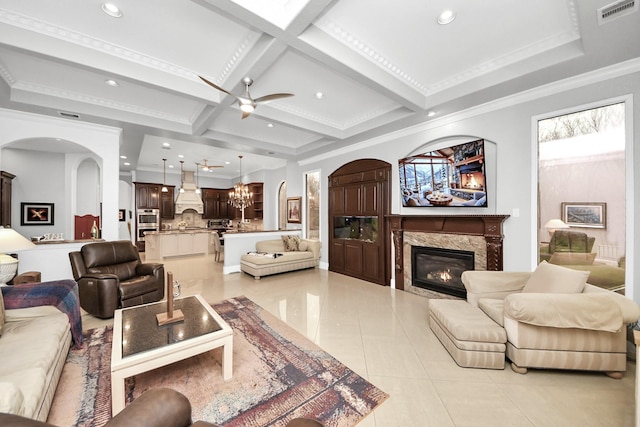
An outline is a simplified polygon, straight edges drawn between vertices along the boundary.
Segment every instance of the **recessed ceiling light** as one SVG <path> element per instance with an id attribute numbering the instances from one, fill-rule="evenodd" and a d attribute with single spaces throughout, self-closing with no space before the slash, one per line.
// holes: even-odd
<path id="1" fill-rule="evenodd" d="M 437 20 L 438 24 L 442 25 L 446 25 L 450 23 L 455 20 L 456 16 L 456 14 L 452 11 L 450 10 L 446 10 L 440 14 Z"/>
<path id="2" fill-rule="evenodd" d="M 163 147 L 170 147 L 170 143 L 166 142 L 164 142 L 163 145 Z"/>
<path id="3" fill-rule="evenodd" d="M 124 155 L 121 155 L 120 157 L 121 159 L 125 159 L 128 157 Z"/>
<path id="4" fill-rule="evenodd" d="M 105 80 L 105 84 L 106 84 L 113 87 L 118 87 L 119 85 L 120 84 L 116 81 L 112 79 L 107 79 L 109 80 Z"/>
<path id="5" fill-rule="evenodd" d="M 274 124 L 272 123 L 268 123 L 267 126 L 269 128 L 273 128 L 274 126 Z"/>
<path id="6" fill-rule="evenodd" d="M 427 113 L 428 117 L 433 117 L 436 113 L 436 112 L 432 110 Z"/>
<path id="7" fill-rule="evenodd" d="M 227 165 L 228 165 L 231 163 L 228 161 L 223 162 Z"/>
<path id="8" fill-rule="evenodd" d="M 102 3 L 101 8 L 103 12 L 112 17 L 113 17 L 117 18 L 122 17 L 122 12 L 117 6 L 112 3 Z"/>
<path id="9" fill-rule="evenodd" d="M 180 154 L 177 156 L 180 158 L 184 158 L 184 155 Z"/>
<path id="10" fill-rule="evenodd" d="M 324 98 L 324 94 L 321 92 L 317 92 L 316 91 L 315 96 L 318 99 L 322 99 Z"/>
<path id="11" fill-rule="evenodd" d="M 171 168 L 174 168 L 174 165 L 170 165 L 167 167 Z"/>
<path id="12" fill-rule="evenodd" d="M 124 162 L 125 167 L 126 166 L 130 166 L 130 163 L 128 162 Z"/>

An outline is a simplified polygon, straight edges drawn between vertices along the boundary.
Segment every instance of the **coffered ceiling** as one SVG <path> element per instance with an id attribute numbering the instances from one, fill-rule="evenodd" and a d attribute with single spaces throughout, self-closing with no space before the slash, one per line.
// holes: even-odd
<path id="1" fill-rule="evenodd" d="M 244 155 L 243 172 L 282 167 L 286 161 L 310 157 L 540 85 L 628 60 L 640 56 L 640 13 L 621 13 L 609 22 L 599 26 L 597 10 L 611 2 L 594 0 L 540 0 L 533 2 L 506 0 L 467 1 L 457 0 L 182 0 L 112 0 L 123 16 L 113 18 L 102 11 L 100 0 L 0 0 L 0 103 L 2 107 L 121 127 L 123 135 L 121 170 L 161 170 L 163 157 L 177 167 L 180 153 L 187 167 L 208 158 L 209 164 L 231 163 L 212 172 L 216 177 L 237 177 L 237 155 Z M 248 75 L 255 81 L 250 89 L 253 98 L 281 91 L 295 96 L 259 105 L 249 117 L 243 120 L 236 99 L 201 82 L 199 74 L 237 96 L 245 89 L 241 79 Z M 444 10 L 453 10 L 456 19 L 446 26 L 436 21 Z M 38 146 L 31 140 L 29 150 Z"/>

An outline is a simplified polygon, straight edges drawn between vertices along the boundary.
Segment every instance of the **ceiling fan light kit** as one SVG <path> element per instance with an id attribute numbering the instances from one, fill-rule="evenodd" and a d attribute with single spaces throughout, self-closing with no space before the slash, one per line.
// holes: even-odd
<path id="1" fill-rule="evenodd" d="M 252 98 L 249 91 L 249 87 L 253 84 L 253 80 L 249 77 L 246 77 L 242 80 L 245 85 L 245 90 L 241 96 L 236 95 L 226 90 L 203 77 L 199 76 L 201 80 L 212 87 L 229 95 L 235 98 L 238 102 L 239 107 L 242 112 L 242 119 L 248 117 L 257 107 L 258 103 L 265 103 L 279 99 L 289 97 L 294 95 L 290 93 L 275 93 L 256 98 Z"/>

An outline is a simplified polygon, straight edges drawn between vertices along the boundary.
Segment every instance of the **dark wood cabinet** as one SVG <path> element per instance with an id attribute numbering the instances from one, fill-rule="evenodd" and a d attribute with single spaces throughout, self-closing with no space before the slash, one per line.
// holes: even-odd
<path id="1" fill-rule="evenodd" d="M 383 285 L 390 285 L 390 250 L 387 246 L 385 217 L 390 211 L 390 177 L 391 165 L 382 161 L 371 159 L 365 159 L 346 164 L 329 176 L 329 270 Z"/>
<path id="2" fill-rule="evenodd" d="M 160 198 L 162 184 L 145 183 L 141 183 L 135 182 L 136 200 L 136 209 L 160 209 L 161 205 Z"/>
<path id="3" fill-rule="evenodd" d="M 224 189 L 204 188 L 202 190 L 202 194 L 204 206 L 203 218 L 208 219 L 233 219 L 234 217 L 233 207 L 228 204 L 228 199 L 229 189 Z"/>
<path id="4" fill-rule="evenodd" d="M 174 196 L 175 190 L 175 186 L 166 186 L 168 191 L 160 193 L 160 202 L 161 200 L 160 209 L 160 215 L 162 219 L 174 219 L 175 215 L 175 201 Z"/>
<path id="5" fill-rule="evenodd" d="M 12 181 L 16 176 L 5 171 L 0 171 L 0 225 L 7 227 L 11 227 L 12 221 L 11 222 L 12 198 Z"/>
<path id="6" fill-rule="evenodd" d="M 253 195 L 253 201 L 250 207 L 245 208 L 245 219 L 253 220 L 258 219 L 258 220 L 263 219 L 263 183 L 258 183 L 254 182 L 254 183 L 247 184 L 249 190 Z"/>

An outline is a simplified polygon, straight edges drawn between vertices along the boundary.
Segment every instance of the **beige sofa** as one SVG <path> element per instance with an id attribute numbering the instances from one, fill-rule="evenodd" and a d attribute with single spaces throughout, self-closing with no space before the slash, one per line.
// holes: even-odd
<path id="1" fill-rule="evenodd" d="M 21 415 L 35 420 L 46 421 L 60 376 L 72 341 L 68 316 L 53 306 L 44 306 L 6 310 L 3 303 L 0 312 L 0 412 Z"/>
<path id="2" fill-rule="evenodd" d="M 286 251 L 284 242 L 281 239 L 260 241 L 256 243 L 256 251 L 241 255 L 241 271 L 250 274 L 257 280 L 263 276 L 303 269 L 317 267 L 319 263 L 321 242 L 317 240 L 299 239 L 300 247 L 296 250 L 292 250 Z"/>
<path id="3" fill-rule="evenodd" d="M 463 273 L 462 280 L 467 290 L 467 303 L 480 310 L 506 331 L 506 356 L 515 372 L 526 373 L 528 368 L 547 368 L 604 371 L 613 378 L 620 378 L 626 370 L 626 325 L 638 321 L 640 314 L 640 307 L 632 300 L 619 294 L 586 283 L 589 272 L 576 271 L 542 262 L 534 272 L 469 271 Z"/>

